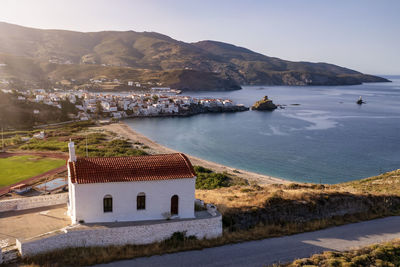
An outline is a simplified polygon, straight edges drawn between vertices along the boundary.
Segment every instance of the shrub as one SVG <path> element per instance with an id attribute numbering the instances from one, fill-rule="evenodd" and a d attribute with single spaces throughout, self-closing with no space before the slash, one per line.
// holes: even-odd
<path id="1" fill-rule="evenodd" d="M 185 241 L 192 240 L 197 240 L 197 237 L 193 235 L 189 236 L 186 235 L 186 231 L 182 231 L 184 232 L 174 232 L 171 236 L 170 238 L 164 240 L 163 243 L 164 244 L 171 247 L 176 248 L 182 245 Z"/>
<path id="2" fill-rule="evenodd" d="M 197 173 L 196 185 L 196 189 L 212 189 L 229 186 L 229 178 L 227 175 L 220 173 Z"/>
<path id="3" fill-rule="evenodd" d="M 240 192 L 245 193 L 251 192 L 255 191 L 251 188 L 242 188 L 241 187 Z"/>
<path id="4" fill-rule="evenodd" d="M 369 266 L 400 266 L 400 240 L 384 244 L 379 244 L 356 250 L 344 252 L 334 252 L 330 251 L 314 255 L 310 258 L 300 259 L 288 264 L 284 265 L 289 267 L 306 266 L 335 266 L 346 267 Z"/>
<path id="5" fill-rule="evenodd" d="M 237 177 L 233 177 L 229 175 L 229 174 L 225 172 L 221 173 L 216 173 L 211 170 L 201 166 L 193 166 L 197 176 L 196 183 L 196 189 L 205 189 L 209 190 L 224 187 L 228 187 L 234 185 L 248 185 L 247 180 Z"/>
<path id="6" fill-rule="evenodd" d="M 60 142 L 56 140 L 43 140 L 32 138 L 29 142 L 21 146 L 20 148 L 24 150 L 37 150 L 56 151 L 68 152 L 68 147 L 67 142 Z"/>
<path id="7" fill-rule="evenodd" d="M 200 166 L 194 166 L 194 169 L 196 173 L 212 173 L 213 171 L 204 167 Z"/>

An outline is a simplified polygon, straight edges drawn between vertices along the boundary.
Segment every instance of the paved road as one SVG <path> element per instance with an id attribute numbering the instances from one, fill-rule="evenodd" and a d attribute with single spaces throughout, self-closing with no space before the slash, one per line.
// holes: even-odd
<path id="1" fill-rule="evenodd" d="M 232 266 L 264 266 L 279 262 L 288 262 L 298 258 L 302 258 L 328 250 L 332 250 L 341 251 L 400 238 L 400 216 L 395 216 L 381 219 L 335 227 L 313 232 L 304 233 L 290 236 L 260 240 L 194 251 L 181 252 L 177 253 L 120 261 L 98 266 L 116 266 L 120 267 L 141 266 Z"/>

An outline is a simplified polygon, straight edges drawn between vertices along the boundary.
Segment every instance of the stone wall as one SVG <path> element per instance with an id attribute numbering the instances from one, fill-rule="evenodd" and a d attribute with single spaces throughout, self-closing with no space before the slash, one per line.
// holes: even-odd
<path id="1" fill-rule="evenodd" d="M 13 248 L 4 249 L 0 248 L 0 266 L 3 262 L 5 264 L 14 262 L 18 259 L 19 255 L 18 254 L 18 250 Z"/>
<path id="2" fill-rule="evenodd" d="M 113 226 L 105 227 L 105 226 L 86 229 L 72 228 L 66 229 L 58 234 L 47 237 L 44 236 L 33 240 L 17 240 L 17 248 L 23 257 L 65 248 L 70 247 L 83 247 L 104 246 L 134 244 L 148 244 L 164 240 L 168 238 L 175 232 L 179 232 L 186 231 L 186 235 L 195 235 L 198 239 L 207 238 L 213 238 L 222 235 L 222 217 L 219 213 L 215 216 L 201 219 L 173 220 L 149 224 L 121 226 L 117 227 Z"/>
<path id="3" fill-rule="evenodd" d="M 5 200 L 0 201 L 0 212 L 10 211 L 15 210 L 22 210 L 35 208 L 55 205 L 68 203 L 68 193 L 62 193 L 60 194 L 54 194 L 32 197 L 28 197 Z"/>

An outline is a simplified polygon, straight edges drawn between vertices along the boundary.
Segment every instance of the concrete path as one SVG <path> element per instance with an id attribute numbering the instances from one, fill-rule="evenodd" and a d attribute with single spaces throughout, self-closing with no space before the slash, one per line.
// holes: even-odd
<path id="1" fill-rule="evenodd" d="M 67 211 L 67 204 L 61 204 L 59 205 L 36 208 L 27 210 L 21 210 L 4 212 L 0 212 L 0 248 L 15 245 L 16 239 L 23 239 L 30 238 L 66 227 L 66 226 L 70 225 L 71 221 L 70 217 L 66 215 Z"/>
<path id="2" fill-rule="evenodd" d="M 134 259 L 114 262 L 98 266 L 116 266 L 120 267 L 137 266 L 225 266 L 264 266 L 279 262 L 284 263 L 300 258 L 308 257 L 313 254 L 329 250 L 341 251 L 400 238 L 400 216 L 390 217 L 325 229 L 318 231 L 305 233 L 277 238 L 273 238 L 211 248 L 195 251 L 191 251 Z"/>

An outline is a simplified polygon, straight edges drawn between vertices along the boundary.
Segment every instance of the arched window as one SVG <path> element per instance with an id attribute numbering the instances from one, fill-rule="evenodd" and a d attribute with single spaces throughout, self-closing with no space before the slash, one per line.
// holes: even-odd
<path id="1" fill-rule="evenodd" d="M 178 205 L 179 199 L 177 195 L 175 195 L 171 197 L 171 215 L 177 215 L 178 213 L 178 209 L 179 211 Z"/>
<path id="2" fill-rule="evenodd" d="M 145 193 L 142 192 L 137 195 L 137 210 L 144 210 L 146 207 L 146 198 Z"/>
<path id="3" fill-rule="evenodd" d="M 106 195 L 103 199 L 103 208 L 104 212 L 112 212 L 113 210 L 113 205 L 112 196 L 110 195 Z"/>

